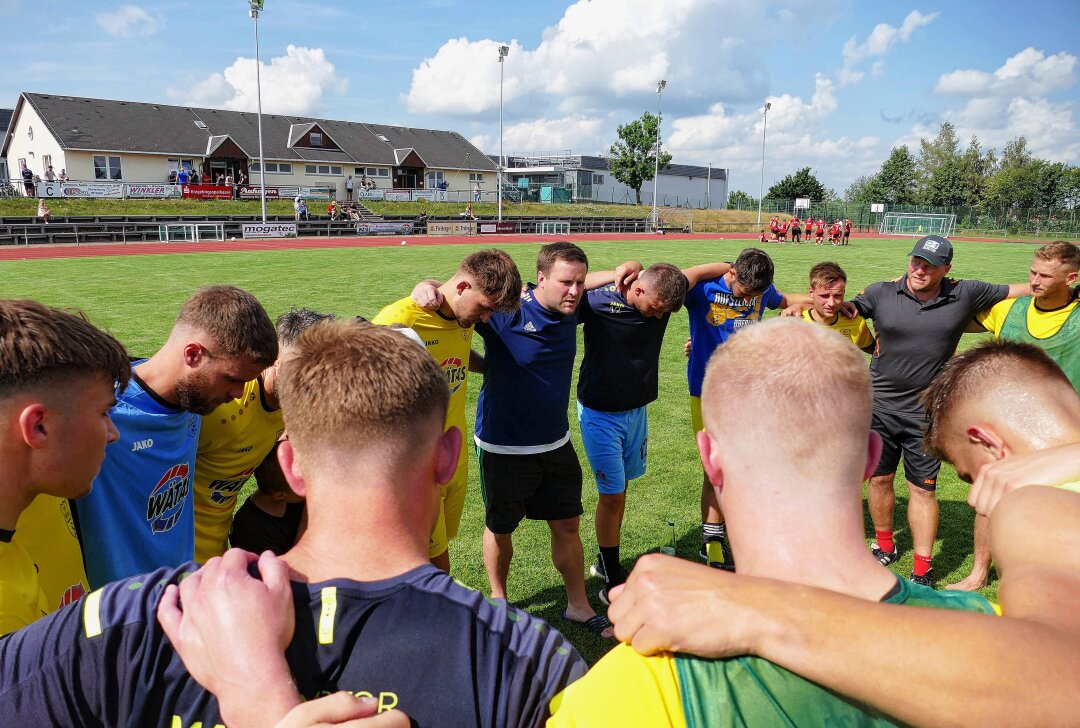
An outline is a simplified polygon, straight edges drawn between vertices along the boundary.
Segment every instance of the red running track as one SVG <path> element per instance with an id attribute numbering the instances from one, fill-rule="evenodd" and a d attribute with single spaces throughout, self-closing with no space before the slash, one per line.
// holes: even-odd
<path id="1" fill-rule="evenodd" d="M 540 244 L 567 237 L 577 242 L 607 242 L 631 240 L 647 241 L 661 237 L 650 233 L 604 233 L 566 236 L 512 235 L 456 236 L 407 236 L 403 238 L 391 236 L 374 237 L 304 238 L 265 240 L 233 240 L 213 242 L 185 243 L 144 242 L 140 243 L 102 243 L 82 245 L 64 245 L 6 246 L 0 247 L 0 261 L 116 256 L 277 250 L 286 249 L 318 249 L 399 246 L 402 239 L 411 245 L 473 244 L 477 245 Z M 703 233 L 687 234 L 679 233 L 662 236 L 666 241 L 758 240 L 758 235 L 753 233 Z M 979 242 L 1004 242 L 996 239 L 958 237 L 953 240 Z M 860 233 L 857 238 L 899 237 L 881 235 L 876 233 Z M 1010 243 L 1034 243 L 1038 241 L 1009 240 Z"/>

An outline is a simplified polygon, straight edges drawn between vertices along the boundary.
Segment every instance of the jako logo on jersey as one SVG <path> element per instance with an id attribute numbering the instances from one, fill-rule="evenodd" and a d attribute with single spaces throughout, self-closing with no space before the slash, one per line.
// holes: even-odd
<path id="1" fill-rule="evenodd" d="M 153 448 L 153 439 L 143 439 L 145 440 L 134 441 L 131 451 L 134 452 L 146 449 Z"/>
<path id="2" fill-rule="evenodd" d="M 228 503 L 236 496 L 246 481 L 254 472 L 256 468 L 251 467 L 232 476 L 210 482 L 209 486 L 211 502 L 221 505 Z"/>
<path id="3" fill-rule="evenodd" d="M 171 530 L 176 524 L 184 509 L 190 490 L 189 469 L 187 463 L 180 463 L 171 467 L 163 476 L 148 498 L 147 505 L 147 520 L 153 533 L 159 533 Z"/>
<path id="4" fill-rule="evenodd" d="M 467 375 L 467 366 L 463 364 L 462 359 L 455 357 L 450 357 L 440 362 L 440 367 L 443 368 L 451 396 L 465 383 Z"/>

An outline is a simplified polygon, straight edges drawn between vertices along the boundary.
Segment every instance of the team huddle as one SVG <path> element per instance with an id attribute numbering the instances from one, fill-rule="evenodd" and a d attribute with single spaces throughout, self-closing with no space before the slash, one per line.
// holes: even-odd
<path id="1" fill-rule="evenodd" d="M 812 216 L 802 221 L 796 214 L 792 216 L 790 220 L 783 220 L 778 216 L 774 216 L 770 221 L 770 232 L 768 237 L 762 228 L 759 235 L 759 242 L 764 243 L 772 242 L 777 243 L 785 243 L 788 239 L 789 233 L 794 244 L 801 243 L 805 233 L 805 240 L 809 243 L 813 234 L 816 244 L 822 245 L 827 231 L 829 244 L 836 245 L 848 245 L 852 228 L 852 221 L 846 218 L 842 220 L 838 218 L 829 226 L 823 218 L 819 218 L 815 221 Z"/>
<path id="2" fill-rule="evenodd" d="M 928 235 L 914 244 L 905 274 L 848 296 L 846 271 L 831 261 L 810 268 L 806 294 L 776 290 L 773 261 L 763 250 L 748 247 L 733 261 L 686 267 L 628 261 L 613 270 L 591 271 L 585 250 L 567 241 L 542 246 L 531 283 L 501 249 L 475 251 L 442 281 L 424 281 L 368 320 L 296 307 L 272 320 L 255 296 L 230 285 L 199 289 L 184 303 L 164 345 L 148 358 L 131 359 L 123 344 L 76 314 L 25 300 L 0 302 L 0 725 L 365 725 L 596 725 L 929 724 L 959 714 L 968 722 L 1068 723 L 1076 714 L 1080 624 L 1065 607 L 1080 597 L 1080 302 L 1080 248 L 1057 242 L 1037 248 L 1026 285 L 949 278 L 954 252 L 948 239 Z M 650 404 L 659 398 L 661 353 L 670 318 L 686 307 L 688 412 L 702 464 L 701 563 L 649 554 L 627 570 L 620 548 L 630 482 L 646 474 Z M 564 627 L 622 641 L 591 669 L 559 631 L 507 601 L 516 529 L 524 519 L 548 522 L 552 561 L 565 586 Z M 937 475 L 943 459 L 954 463 L 976 510 L 973 573 L 954 589 L 937 591 L 932 556 L 938 526 Z M 486 597 L 452 579 L 449 552 L 466 506 L 470 446 L 475 448 L 485 525 L 481 553 L 491 592 Z M 584 456 L 599 493 L 594 522 L 598 553 L 587 565 L 581 537 L 583 466 L 571 439 L 570 408 L 579 323 L 584 344 L 575 397 Z M 895 480 L 901 460 L 910 495 L 907 511 L 915 567 L 907 580 L 886 569 L 903 552 L 894 534 Z M 881 656 L 920 678 L 906 691 L 880 690 Z M 799 242 L 803 221 L 773 219 L 774 240 Z M 996 341 L 954 355 L 963 333 L 990 330 Z M 992 561 L 1001 580 L 999 605 L 971 591 L 986 584 Z M 481 374 L 474 432 L 466 424 L 467 386 Z M 586 589 L 585 566 L 603 581 L 598 614 Z M 866 481 L 873 542 L 867 547 L 860 490 Z M 846 245 L 852 223 L 836 220 L 829 241 Z M 236 497 L 253 474 L 257 488 L 240 509 Z M 805 222 L 806 237 L 825 235 L 824 219 Z"/>

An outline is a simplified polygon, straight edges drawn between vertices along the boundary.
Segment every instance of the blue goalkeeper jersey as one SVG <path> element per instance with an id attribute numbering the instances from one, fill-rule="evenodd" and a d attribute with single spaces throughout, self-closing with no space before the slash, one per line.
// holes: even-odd
<path id="1" fill-rule="evenodd" d="M 112 581 L 164 567 L 177 566 L 194 558 L 194 527 L 192 485 L 202 417 L 173 406 L 161 399 L 133 372 L 130 382 L 109 414 L 119 431 L 119 440 L 107 446 L 105 460 L 89 494 L 74 502 L 87 576 L 92 589 Z"/>
<path id="2" fill-rule="evenodd" d="M 461 585 L 436 567 L 426 564 L 394 578 L 369 583 L 338 579 L 314 584 L 292 583 L 297 628 L 285 655 L 299 691 L 306 700 L 341 690 L 376 697 L 381 709 L 400 708 L 419 726 L 541 726 L 549 715 L 549 701 L 585 672 L 587 665 L 561 634 L 537 618 Z M 111 584 L 0 641 L 0 726 L 71 726 L 210 727 L 223 724 L 216 699 L 189 676 L 156 620 L 155 611 L 164 587 L 198 567 L 193 562 Z"/>

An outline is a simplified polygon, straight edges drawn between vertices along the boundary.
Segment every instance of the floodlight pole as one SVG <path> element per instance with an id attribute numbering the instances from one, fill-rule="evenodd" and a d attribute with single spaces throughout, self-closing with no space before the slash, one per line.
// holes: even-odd
<path id="1" fill-rule="evenodd" d="M 765 164 L 765 137 L 767 125 L 767 114 L 771 107 L 771 103 L 767 102 L 764 107 L 763 116 L 764 114 L 763 129 L 762 156 L 761 176 L 759 186 L 759 199 L 757 223 L 759 230 L 762 223 L 762 207 L 763 183 Z"/>
<path id="2" fill-rule="evenodd" d="M 503 148 L 503 93 L 504 71 L 504 59 L 508 54 L 509 46 L 499 46 L 498 50 L 499 56 L 500 80 L 499 113 L 499 140 L 500 144 L 499 149 L 499 162 L 497 176 L 498 220 L 501 223 L 503 219 L 503 177 L 505 165 L 505 160 Z"/>
<path id="3" fill-rule="evenodd" d="M 661 95 L 663 90 L 666 86 L 666 80 L 663 79 L 658 82 L 656 91 L 658 99 L 658 106 L 655 157 L 652 214 L 654 229 L 658 228 L 658 213 L 657 202 L 660 141 L 661 119 Z"/>
<path id="4" fill-rule="evenodd" d="M 261 97 L 261 77 L 259 43 L 258 16 L 263 5 L 263 0 L 250 0 L 250 16 L 254 19 L 256 47 L 257 106 L 258 147 L 260 172 L 260 185 L 261 219 L 265 225 L 266 222 L 265 162 L 263 148 Z"/>

